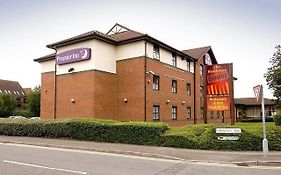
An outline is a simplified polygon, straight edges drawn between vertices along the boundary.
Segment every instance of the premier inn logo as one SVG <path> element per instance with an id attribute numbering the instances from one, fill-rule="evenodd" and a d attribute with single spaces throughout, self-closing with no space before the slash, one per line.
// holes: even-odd
<path id="1" fill-rule="evenodd" d="M 60 65 L 70 63 L 77 62 L 81 61 L 88 60 L 91 58 L 91 48 L 78 48 L 70 50 L 61 53 L 56 56 L 56 64 Z"/>

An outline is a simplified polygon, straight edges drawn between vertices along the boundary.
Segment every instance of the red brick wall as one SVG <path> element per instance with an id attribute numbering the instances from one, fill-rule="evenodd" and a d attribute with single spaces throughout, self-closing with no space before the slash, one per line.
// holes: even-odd
<path id="1" fill-rule="evenodd" d="M 40 115 L 41 119 L 53 119 L 54 117 L 54 72 L 49 72 L 47 73 L 42 73 L 41 76 L 41 98 Z"/>
<path id="2" fill-rule="evenodd" d="M 57 89 L 56 91 L 57 95 L 56 100 L 56 119 L 69 118 L 94 118 L 94 71 L 86 71 L 84 72 L 77 72 L 69 74 L 57 75 L 56 85 Z M 75 103 L 72 102 L 71 99 L 75 99 Z"/>
<path id="3" fill-rule="evenodd" d="M 115 109 L 116 107 L 115 103 L 116 89 L 116 75 L 111 73 L 100 71 L 94 71 L 94 114 L 95 118 L 106 119 L 112 119 L 112 120 L 116 119 Z"/>
<path id="4" fill-rule="evenodd" d="M 194 112 L 194 104 L 193 106 L 194 97 L 193 74 L 191 73 L 163 63 L 159 62 L 159 61 L 148 58 L 147 61 L 147 72 L 152 71 L 157 74 L 160 78 L 160 84 L 159 91 L 155 91 L 152 86 L 153 84 L 153 75 L 147 73 L 147 121 L 153 121 L 152 112 L 153 105 L 160 105 L 160 121 L 167 122 L 171 126 L 180 126 L 189 124 L 193 124 Z M 177 120 L 172 120 L 172 106 L 177 106 Z M 177 93 L 172 93 L 172 80 L 177 80 Z M 190 106 L 192 115 L 191 119 L 186 119 L 186 108 Z M 191 95 L 187 95 L 187 89 L 186 87 L 187 83 L 191 83 Z M 171 102 L 166 103 L 167 99 Z M 185 104 L 181 103 L 185 100 Z"/>
<path id="5" fill-rule="evenodd" d="M 119 120 L 126 121 L 131 120 L 144 121 L 144 60 L 143 56 L 138 58 L 135 58 L 117 61 L 116 70 L 117 71 L 116 78 L 116 91 L 116 119 Z M 124 101 L 125 97 L 128 100 L 126 104 Z"/>

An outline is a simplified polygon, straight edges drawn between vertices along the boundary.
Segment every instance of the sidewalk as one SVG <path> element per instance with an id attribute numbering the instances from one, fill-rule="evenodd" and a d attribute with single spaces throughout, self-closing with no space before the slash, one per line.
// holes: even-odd
<path id="1" fill-rule="evenodd" d="M 196 150 L 161 147 L 150 146 L 134 145 L 121 144 L 111 143 L 104 143 L 92 142 L 80 141 L 61 139 L 51 139 L 45 138 L 27 137 L 5 136 L 0 136 L 0 143 L 12 143 L 32 145 L 61 148 L 72 149 L 76 149 L 94 151 L 102 152 L 123 154 L 157 158 L 161 158 L 179 160 L 191 161 L 219 163 L 233 164 L 238 163 L 254 164 L 258 163 L 264 165 L 271 163 L 276 163 L 275 167 L 276 166 L 281 166 L 281 152 L 270 152 L 268 157 L 263 156 L 262 152 L 255 152 L 251 151 L 245 152 L 213 151 Z"/>

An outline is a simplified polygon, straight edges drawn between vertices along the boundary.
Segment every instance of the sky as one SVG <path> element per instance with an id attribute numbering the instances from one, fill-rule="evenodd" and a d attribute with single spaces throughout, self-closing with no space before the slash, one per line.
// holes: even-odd
<path id="1" fill-rule="evenodd" d="M 281 1 L 277 0 L 153 0 L 144 0 L 140 1 L 128 0 L 109 0 L 103 1 L 86 0 L 0 0 L 0 56 L 1 60 L 0 67 L 0 79 L 18 81 L 22 87 L 34 87 L 41 84 L 40 64 L 32 60 L 54 52 L 53 50 L 46 48 L 47 44 L 53 43 L 88 31 L 95 30 L 105 33 L 117 22 L 129 28 L 149 35 L 177 49 L 182 50 L 206 46 L 211 46 L 214 53 L 219 63 L 233 63 L 234 69 L 234 76 L 239 79 L 235 82 L 235 97 L 254 97 L 253 87 L 259 84 L 264 85 L 264 93 L 266 98 L 273 98 L 272 93 L 267 87 L 264 75 L 270 65 L 269 61 L 275 50 L 275 46 L 281 43 L 281 36 L 280 32 L 281 26 Z"/>

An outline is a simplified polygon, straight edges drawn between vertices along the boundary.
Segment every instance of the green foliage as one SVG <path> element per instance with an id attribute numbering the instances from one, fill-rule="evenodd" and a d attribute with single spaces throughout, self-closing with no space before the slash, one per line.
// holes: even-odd
<path id="1" fill-rule="evenodd" d="M 62 138 L 69 138 L 78 140 L 82 140 L 102 142 L 120 143 L 144 145 L 151 145 L 172 147 L 194 149 L 221 150 L 243 151 L 250 150 L 262 150 L 262 123 L 238 123 L 234 126 L 222 125 L 224 126 L 206 125 L 197 125 L 174 128 L 168 128 L 167 124 L 161 123 L 139 122 L 121 122 L 109 120 L 94 120 L 90 119 L 72 120 L 54 120 L 50 121 L 32 120 L 26 119 L 22 120 L 12 119 L 0 119 L 0 135 L 28 136 L 37 137 Z M 281 151 L 281 127 L 277 126 L 273 123 L 266 123 L 267 133 L 267 137 L 269 144 L 269 149 L 272 150 Z M 215 131 L 216 127 L 230 127 L 241 128 L 242 132 L 241 134 L 217 134 Z M 239 141 L 222 141 L 218 140 L 218 136 L 227 136 L 232 135 L 239 136 Z"/>
<path id="2" fill-rule="evenodd" d="M 16 109 L 17 103 L 14 97 L 9 94 L 0 94 L 0 117 L 10 117 L 8 116 L 12 115 L 13 111 Z"/>
<path id="3" fill-rule="evenodd" d="M 58 138 L 63 137 L 75 139 L 79 140 L 83 140 L 103 142 L 122 143 L 138 144 L 145 145 L 156 145 L 161 142 L 162 137 L 161 136 L 168 128 L 166 124 L 161 123 L 135 122 L 121 122 L 113 121 L 91 120 L 61 120 L 45 121 L 23 120 L 14 120 L 11 119 L 7 120 L 0 120 L 0 135 L 30 136 L 37 137 L 45 137 Z"/>
<path id="4" fill-rule="evenodd" d="M 268 85 L 269 85 L 269 88 L 273 90 L 273 94 L 277 99 L 277 101 L 280 105 L 281 97 L 281 46 L 279 45 L 278 44 L 275 48 L 276 50 L 271 59 L 270 58 L 270 63 L 273 65 L 269 68 L 268 68 L 267 72 L 265 75 L 266 80 Z"/>
<path id="5" fill-rule="evenodd" d="M 36 87 L 35 87 L 32 92 L 30 92 L 27 96 L 26 110 L 26 114 L 30 115 L 27 117 L 36 117 L 34 116 L 39 117 L 40 115 L 40 86 Z"/>
<path id="6" fill-rule="evenodd" d="M 274 116 L 274 121 L 277 126 L 281 126 L 281 114 L 278 114 Z"/>
<path id="7" fill-rule="evenodd" d="M 20 109 L 13 111 L 12 115 L 15 116 L 22 116 L 28 118 L 30 118 L 35 115 L 30 111 L 28 110 L 18 110 Z"/>
<path id="8" fill-rule="evenodd" d="M 262 117 L 244 117 L 246 118 L 241 118 L 240 122 L 262 122 Z M 273 117 L 267 116 L 269 117 L 265 117 L 265 121 L 268 122 L 273 122 Z"/>

